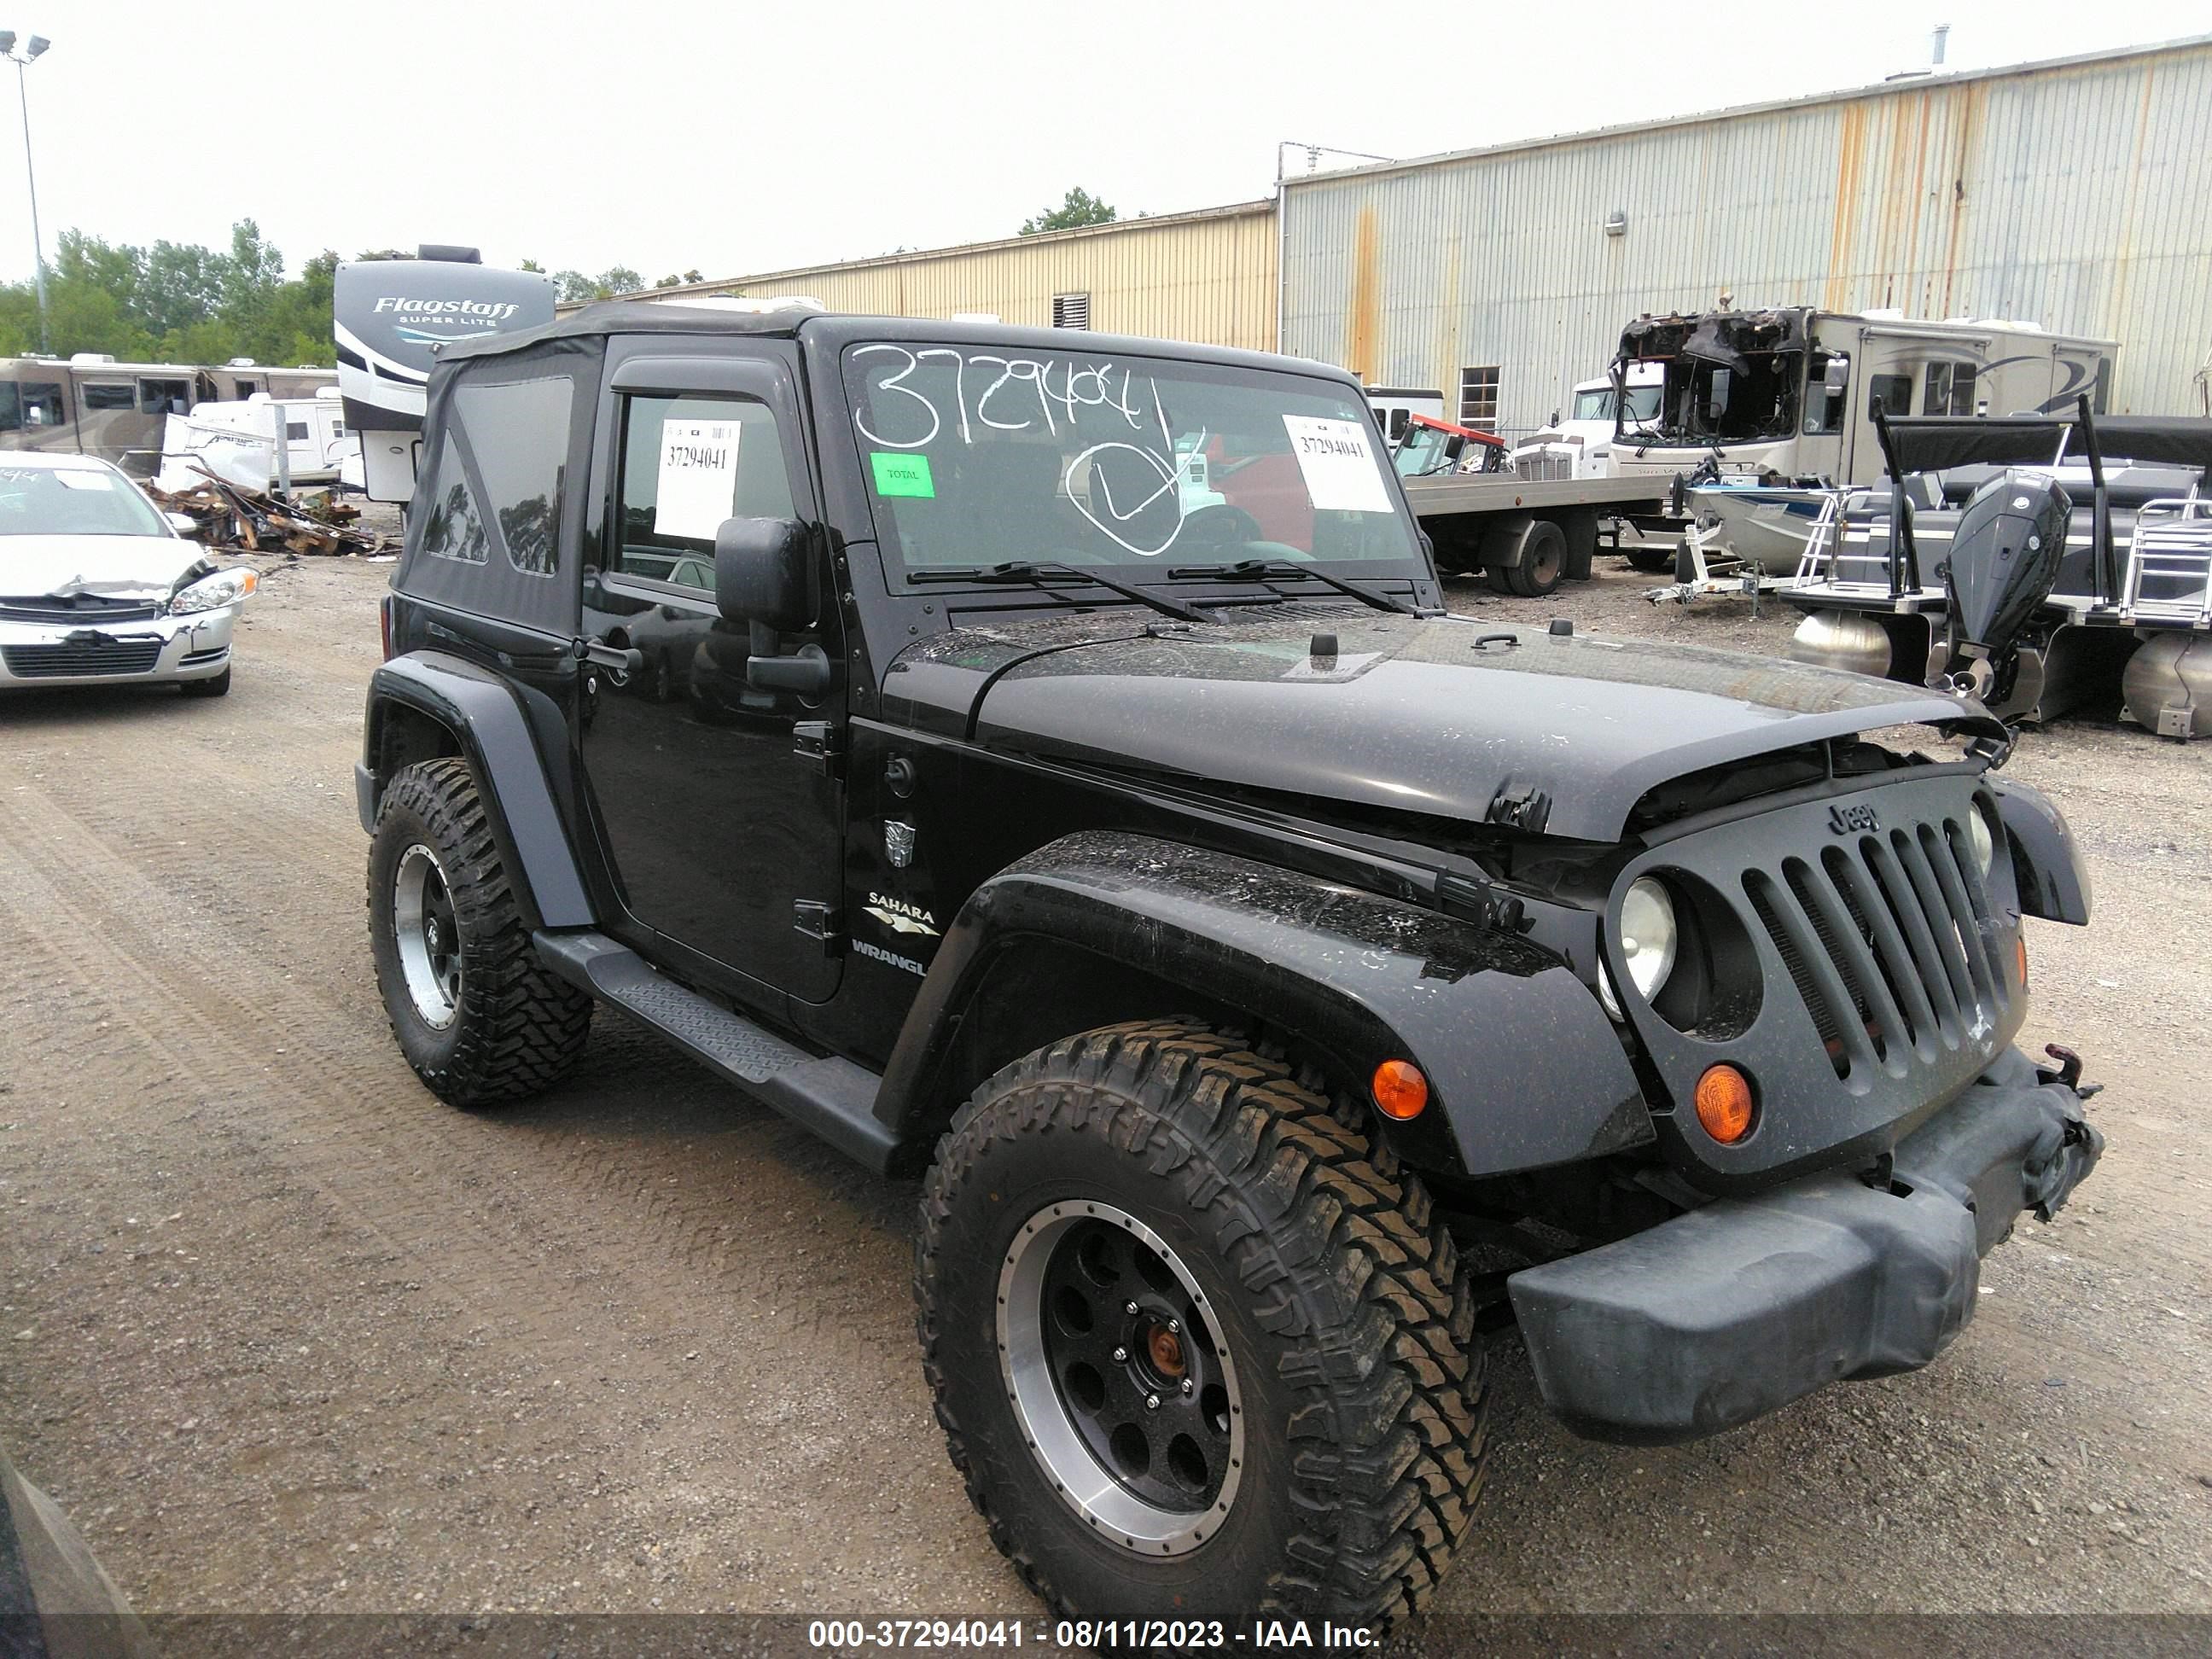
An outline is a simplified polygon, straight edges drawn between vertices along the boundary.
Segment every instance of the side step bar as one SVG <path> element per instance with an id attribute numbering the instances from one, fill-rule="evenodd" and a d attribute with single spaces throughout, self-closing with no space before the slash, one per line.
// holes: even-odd
<path id="1" fill-rule="evenodd" d="M 838 1056 L 814 1056 L 770 1031 L 661 975 L 640 955 L 598 932 L 552 933 L 540 930 L 532 941 L 545 965 L 595 997 L 615 1005 L 653 1028 L 679 1048 L 878 1174 L 885 1173 L 898 1144 L 889 1128 L 872 1115 L 880 1082 L 878 1075 Z"/>

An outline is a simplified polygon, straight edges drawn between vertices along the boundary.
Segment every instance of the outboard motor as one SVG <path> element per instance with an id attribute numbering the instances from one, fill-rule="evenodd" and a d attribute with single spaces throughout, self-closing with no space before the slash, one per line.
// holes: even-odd
<path id="1" fill-rule="evenodd" d="M 1932 683 L 1936 688 L 1989 702 L 2010 690 L 2021 635 L 2056 583 L 2064 553 L 2072 511 L 2070 497 L 2058 483 L 2042 473 L 2007 470 L 1975 489 L 1960 515 L 1948 561 L 1947 601 L 1948 659 L 1946 671 Z"/>

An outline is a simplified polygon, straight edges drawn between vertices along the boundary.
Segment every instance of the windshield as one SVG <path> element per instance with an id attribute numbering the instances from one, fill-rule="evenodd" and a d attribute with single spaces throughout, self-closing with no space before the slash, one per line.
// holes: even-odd
<path id="1" fill-rule="evenodd" d="M 1422 477 L 1449 469 L 1455 463 L 1449 450 L 1447 434 L 1433 427 L 1411 425 L 1395 454 L 1395 468 L 1402 477 Z"/>
<path id="2" fill-rule="evenodd" d="M 75 535 L 168 536 L 168 527 L 144 497 L 125 480 L 107 470 L 89 467 L 36 468 L 0 466 L 0 535 Z"/>
<path id="3" fill-rule="evenodd" d="M 1077 351 L 1017 352 L 879 342 L 850 348 L 844 362 L 855 428 L 885 552 L 908 571 L 1044 561 L 1103 568 L 1164 568 L 1168 559 L 1322 561 L 1408 577 L 1426 574 L 1414 533 L 1388 480 L 1370 413 L 1356 389 L 1290 374 Z"/>
<path id="4" fill-rule="evenodd" d="M 1573 404 L 1573 418 L 1577 421 L 1613 422 L 1616 393 L 1610 386 L 1577 392 Z M 1656 384 L 1630 388 L 1627 393 L 1626 419 L 1632 425 L 1651 421 L 1659 413 L 1662 388 Z"/>
<path id="5" fill-rule="evenodd" d="M 1662 404 L 1648 423 L 1663 441 L 1680 445 L 1772 441 L 1793 436 L 1804 373 L 1802 352 L 1741 352 L 1728 364 L 1685 356 L 1666 362 Z"/>

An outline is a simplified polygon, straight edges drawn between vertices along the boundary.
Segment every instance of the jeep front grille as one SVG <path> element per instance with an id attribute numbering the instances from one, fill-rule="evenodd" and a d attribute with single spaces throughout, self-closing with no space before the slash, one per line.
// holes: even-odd
<path id="1" fill-rule="evenodd" d="M 0 657 L 11 674 L 20 678 L 129 675 L 146 672 L 155 668 L 164 642 L 158 635 L 118 640 L 99 639 L 81 642 L 12 646 L 0 648 Z"/>
<path id="2" fill-rule="evenodd" d="M 1741 877 L 1747 898 L 1795 983 L 1839 1079 L 1864 1066 L 1902 1076 L 1911 1056 L 1925 1063 L 1984 1037 L 1999 1022 L 2009 997 L 1986 893 L 1960 822 L 1947 817 L 1863 834 L 1826 848 L 1815 857 L 1790 856 L 1777 872 L 1752 868 Z"/>

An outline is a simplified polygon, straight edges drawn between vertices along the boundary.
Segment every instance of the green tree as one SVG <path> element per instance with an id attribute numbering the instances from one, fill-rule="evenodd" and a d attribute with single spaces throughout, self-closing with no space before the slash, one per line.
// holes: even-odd
<path id="1" fill-rule="evenodd" d="M 523 271 L 540 274 L 544 274 L 544 267 L 538 262 L 531 258 L 526 258 L 520 262 L 519 269 Z"/>
<path id="2" fill-rule="evenodd" d="M 1061 204 L 1025 221 L 1019 228 L 1019 234 L 1025 235 L 1115 222 L 1118 216 L 1115 209 L 1079 186 L 1071 188 Z"/>

